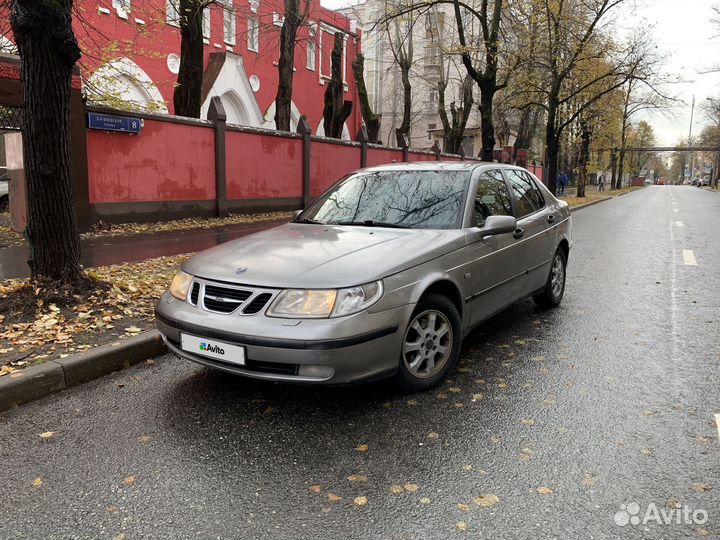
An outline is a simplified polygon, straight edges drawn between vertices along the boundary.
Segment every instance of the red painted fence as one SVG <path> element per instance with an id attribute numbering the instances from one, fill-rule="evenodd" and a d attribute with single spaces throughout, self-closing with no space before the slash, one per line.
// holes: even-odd
<path id="1" fill-rule="evenodd" d="M 211 216 L 228 210 L 232 212 L 300 208 L 304 199 L 316 196 L 342 177 L 362 166 L 363 147 L 366 153 L 366 167 L 403 161 L 404 150 L 291 133 L 236 126 L 226 126 L 222 123 L 148 114 L 134 115 L 142 118 L 144 123 L 140 135 L 87 130 L 90 213 L 93 221 L 102 220 L 110 222 L 156 220 L 175 217 Z M 412 150 L 407 152 L 407 161 L 461 160 L 459 156 Z M 306 144 L 309 158 L 309 192 L 303 193 Z M 220 156 L 219 147 L 224 148 L 224 164 Z M 118 110 L 102 112 L 122 114 Z"/>

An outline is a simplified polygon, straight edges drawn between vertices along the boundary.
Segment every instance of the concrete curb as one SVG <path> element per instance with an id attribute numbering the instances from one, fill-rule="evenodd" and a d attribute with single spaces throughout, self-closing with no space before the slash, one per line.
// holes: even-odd
<path id="1" fill-rule="evenodd" d="M 601 199 L 598 199 L 590 202 L 575 206 L 570 208 L 571 212 L 571 213 L 584 208 L 592 206 L 611 199 L 616 198 L 613 196 L 608 196 Z"/>
<path id="2" fill-rule="evenodd" d="M 91 350 L 62 359 L 50 360 L 42 364 L 28 368 L 0 378 L 0 412 L 100 377 L 107 374 L 124 369 L 158 355 L 164 354 L 167 350 L 158 332 L 153 330 L 110 344 L 101 346 Z"/>

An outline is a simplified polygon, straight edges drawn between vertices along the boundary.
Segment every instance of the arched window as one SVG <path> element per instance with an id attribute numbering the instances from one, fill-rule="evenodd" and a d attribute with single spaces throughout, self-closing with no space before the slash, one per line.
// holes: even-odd
<path id="1" fill-rule="evenodd" d="M 162 96 L 150 77 L 136 64 L 128 58 L 121 58 L 107 63 L 95 71 L 85 84 L 85 90 L 89 101 L 124 109 L 150 111 L 167 113 L 168 109 Z"/>

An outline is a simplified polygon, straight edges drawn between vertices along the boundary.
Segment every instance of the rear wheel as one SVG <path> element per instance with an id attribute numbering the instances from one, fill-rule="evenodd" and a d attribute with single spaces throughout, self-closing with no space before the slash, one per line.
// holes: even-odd
<path id="1" fill-rule="evenodd" d="M 564 294 L 566 279 L 566 257 L 564 251 L 559 248 L 556 252 L 553 260 L 549 276 L 545 287 L 542 292 L 533 296 L 533 299 L 538 306 L 544 309 L 548 309 L 556 307 L 560 304 Z"/>
<path id="2" fill-rule="evenodd" d="M 461 343 L 461 323 L 458 310 L 450 300 L 441 295 L 430 294 L 420 300 L 405 331 L 402 347 L 399 370 L 396 377 L 399 384 L 408 391 L 419 391 L 429 389 L 441 383 L 458 361 Z"/>

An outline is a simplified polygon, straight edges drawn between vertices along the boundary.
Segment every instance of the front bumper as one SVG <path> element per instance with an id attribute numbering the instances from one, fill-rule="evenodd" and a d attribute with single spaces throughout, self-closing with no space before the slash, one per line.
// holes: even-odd
<path id="1" fill-rule="evenodd" d="M 364 312 L 346 317 L 331 319 L 309 319 L 305 320 L 272 318 L 262 315 L 242 317 L 212 313 L 174 299 L 166 292 L 156 307 L 156 325 L 169 348 L 177 356 L 224 371 L 253 378 L 277 381 L 324 384 L 343 384 L 380 377 L 395 371 L 398 367 L 404 329 L 415 306 L 411 305 L 374 313 Z M 245 349 L 245 365 L 233 364 L 181 350 L 181 333 L 233 345 L 242 345 Z"/>

